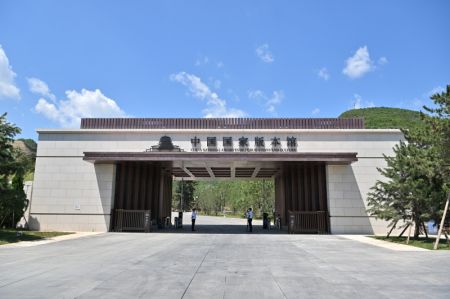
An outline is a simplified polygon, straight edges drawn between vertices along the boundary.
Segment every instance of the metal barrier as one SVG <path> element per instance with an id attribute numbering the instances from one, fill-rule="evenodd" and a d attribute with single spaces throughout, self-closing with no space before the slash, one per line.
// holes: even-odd
<path id="1" fill-rule="evenodd" d="M 316 211 L 312 212 L 300 211 L 288 211 L 289 215 L 288 232 L 292 234 L 293 233 L 316 233 L 320 234 L 327 233 L 327 211 Z"/>
<path id="2" fill-rule="evenodd" d="M 114 231 L 118 232 L 129 231 L 140 231 L 149 232 L 151 229 L 151 222 L 150 217 L 151 213 L 150 210 L 131 210 L 116 209 L 114 212 Z"/>

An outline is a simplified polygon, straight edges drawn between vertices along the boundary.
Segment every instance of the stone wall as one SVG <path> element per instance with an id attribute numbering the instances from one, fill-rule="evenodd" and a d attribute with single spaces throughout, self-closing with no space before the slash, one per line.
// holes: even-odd
<path id="1" fill-rule="evenodd" d="M 327 170 L 328 195 L 331 231 L 334 234 L 384 234 L 387 230 L 387 223 L 383 221 L 377 220 L 373 217 L 369 217 L 367 211 L 367 195 L 376 180 L 383 178 L 376 169 L 378 167 L 385 167 L 385 161 L 381 158 L 359 158 L 359 161 L 349 165 L 328 165 Z"/>
<path id="2" fill-rule="evenodd" d="M 46 157 L 39 156 L 36 160 L 36 168 L 32 204 L 30 211 L 29 225 L 32 229 L 43 230 L 88 231 L 107 231 L 109 226 L 109 216 L 113 199 L 115 165 L 109 164 L 102 164 L 96 165 L 85 162 L 79 157 L 66 157 L 62 156 Z"/>
<path id="3" fill-rule="evenodd" d="M 38 130 L 39 135 L 34 186 L 29 221 L 31 228 L 42 230 L 95 231 L 107 231 L 109 227 L 109 217 L 114 195 L 115 168 L 114 164 L 93 164 L 83 160 L 83 151 L 119 151 L 142 152 L 151 147 L 158 144 L 160 137 L 166 135 L 171 137 L 174 144 L 187 151 L 191 149 L 190 139 L 196 137 L 201 139 L 202 147 L 206 149 L 206 137 L 217 136 L 218 148 L 222 148 L 222 137 L 233 137 L 234 147 L 238 147 L 238 139 L 243 136 L 249 138 L 250 149 L 254 147 L 254 137 L 264 137 L 267 148 L 270 148 L 270 138 L 279 137 L 283 148 L 287 147 L 286 140 L 287 136 L 293 136 L 297 138 L 299 152 L 357 152 L 359 161 L 349 166 L 327 165 L 327 184 L 332 233 L 385 233 L 385 223 L 367 217 L 366 208 L 366 195 L 369 189 L 380 176 L 375 168 L 384 165 L 382 154 L 391 155 L 393 146 L 404 137 L 399 130 L 286 130 L 210 130 L 180 131 L 170 130 Z"/>

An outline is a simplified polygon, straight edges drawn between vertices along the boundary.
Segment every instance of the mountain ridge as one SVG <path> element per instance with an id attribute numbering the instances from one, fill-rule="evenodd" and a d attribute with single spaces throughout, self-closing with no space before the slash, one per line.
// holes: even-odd
<path id="1" fill-rule="evenodd" d="M 384 107 L 375 107 L 371 108 L 351 109 L 340 114 L 338 118 L 345 118 L 360 117 L 364 118 L 365 128 L 370 129 L 412 129 L 423 126 L 421 118 L 421 113 L 418 111 L 398 108 Z"/>

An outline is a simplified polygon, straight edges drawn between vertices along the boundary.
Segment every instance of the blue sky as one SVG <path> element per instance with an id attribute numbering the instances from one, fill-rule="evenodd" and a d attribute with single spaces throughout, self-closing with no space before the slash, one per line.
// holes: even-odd
<path id="1" fill-rule="evenodd" d="M 137 117 L 213 117 L 236 116 L 261 117 L 335 117 L 351 107 L 389 106 L 416 109 L 429 102 L 428 95 L 450 83 L 449 1 L 186 1 L 3 1 L 0 6 L 0 112 L 8 112 L 8 118 L 23 129 L 22 137 L 36 138 L 35 128 L 48 127 L 77 127 L 80 117 L 132 116 Z"/>

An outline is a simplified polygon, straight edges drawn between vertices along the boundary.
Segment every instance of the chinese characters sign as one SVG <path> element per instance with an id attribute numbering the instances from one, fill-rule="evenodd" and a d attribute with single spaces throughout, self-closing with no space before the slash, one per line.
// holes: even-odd
<path id="1" fill-rule="evenodd" d="M 279 152 L 286 151 L 293 152 L 297 151 L 297 138 L 293 136 L 291 137 L 287 136 L 286 141 L 287 147 L 283 148 L 282 145 L 281 138 L 276 136 L 267 141 L 270 142 L 270 147 L 266 147 L 266 145 L 264 137 L 255 136 L 254 141 L 254 146 L 252 149 L 249 145 L 249 138 L 243 136 L 237 139 L 237 143 L 238 147 L 234 147 L 233 137 L 223 137 L 222 142 L 223 148 L 219 149 L 218 146 L 217 137 L 206 137 L 206 148 L 201 148 L 201 140 L 196 136 L 193 138 L 191 138 L 191 151 L 238 151 L 243 152 L 248 151 L 258 151 L 263 152 L 268 151 Z"/>

